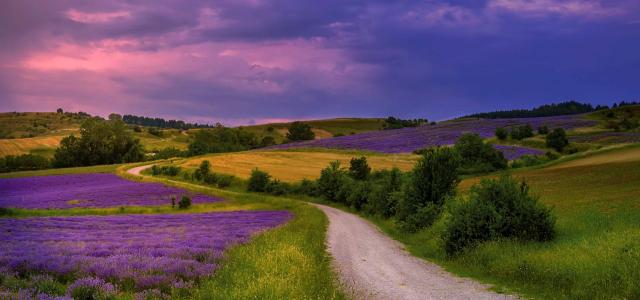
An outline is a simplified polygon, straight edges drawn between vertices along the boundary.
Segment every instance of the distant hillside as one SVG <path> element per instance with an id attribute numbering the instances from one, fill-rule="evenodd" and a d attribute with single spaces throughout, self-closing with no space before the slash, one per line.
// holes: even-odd
<path id="1" fill-rule="evenodd" d="M 85 113 L 79 113 L 31 112 L 8 112 L 6 113 L 0 113 L 0 139 L 23 138 L 29 138 L 33 137 L 66 134 L 77 130 L 82 122 L 91 116 Z"/>
<path id="2" fill-rule="evenodd" d="M 333 119 L 316 120 L 302 121 L 310 125 L 316 135 L 316 139 L 330 138 L 336 136 L 349 135 L 371 131 L 382 130 L 385 122 L 383 118 L 337 118 Z M 277 143 L 281 143 L 285 138 L 290 123 L 271 123 L 248 126 L 240 126 L 244 129 L 263 136 L 271 136 L 275 139 Z"/>
<path id="3" fill-rule="evenodd" d="M 602 109 L 606 109 L 607 107 L 598 106 L 594 108 L 591 104 L 582 103 L 574 101 L 568 101 L 555 104 L 555 103 L 544 105 L 531 109 L 520 109 L 500 111 L 489 112 L 472 114 L 465 117 L 484 118 L 489 119 L 512 118 L 544 117 L 551 116 L 587 113 Z"/>

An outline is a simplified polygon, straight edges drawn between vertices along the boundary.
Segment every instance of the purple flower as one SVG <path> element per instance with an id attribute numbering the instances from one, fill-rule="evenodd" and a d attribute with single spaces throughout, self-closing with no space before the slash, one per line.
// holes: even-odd
<path id="1" fill-rule="evenodd" d="M 189 191 L 156 183 L 145 183 L 126 180 L 113 174 L 74 174 L 72 175 L 64 175 L 18 178 L 0 179 L 0 207 L 9 207 L 33 209 L 63 209 L 77 207 L 92 207 L 147 206 L 170 205 L 171 196 L 190 195 L 193 203 L 219 202 L 220 198 L 199 194 L 194 194 Z"/>

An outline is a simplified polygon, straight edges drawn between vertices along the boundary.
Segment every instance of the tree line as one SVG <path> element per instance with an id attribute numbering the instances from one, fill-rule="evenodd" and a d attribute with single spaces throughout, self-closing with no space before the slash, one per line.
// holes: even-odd
<path id="1" fill-rule="evenodd" d="M 154 118 L 141 116 L 131 115 L 122 115 L 122 118 L 123 121 L 128 124 L 164 128 L 180 129 L 203 128 L 211 128 L 217 126 L 215 125 L 193 123 L 188 123 L 181 120 L 166 120 L 162 118 Z"/>
<path id="2" fill-rule="evenodd" d="M 465 117 L 494 119 L 509 118 L 545 117 L 549 116 L 564 115 L 578 114 L 592 112 L 596 110 L 606 109 L 609 107 L 603 106 L 598 106 L 594 107 L 590 104 L 577 102 L 578 101 L 566 101 L 568 102 L 555 103 L 543 105 L 532 109 L 519 109 L 499 111 L 480 113 L 472 114 Z"/>

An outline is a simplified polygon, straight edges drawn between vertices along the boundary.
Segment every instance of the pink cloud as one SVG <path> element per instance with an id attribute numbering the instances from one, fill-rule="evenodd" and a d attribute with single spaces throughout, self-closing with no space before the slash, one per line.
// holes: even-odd
<path id="1" fill-rule="evenodd" d="M 94 13 L 84 12 L 79 11 L 74 9 L 69 9 L 66 13 L 67 18 L 76 22 L 89 24 L 106 23 L 115 21 L 119 19 L 125 19 L 131 17 L 131 13 L 127 11 L 101 12 Z"/>

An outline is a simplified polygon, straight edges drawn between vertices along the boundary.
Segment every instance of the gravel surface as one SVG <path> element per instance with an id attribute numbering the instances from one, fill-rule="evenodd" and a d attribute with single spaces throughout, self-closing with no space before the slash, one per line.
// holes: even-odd
<path id="1" fill-rule="evenodd" d="M 333 208 L 321 205 L 315 205 L 324 211 L 330 222 L 328 233 L 328 244 L 329 250 L 334 259 L 335 266 L 343 283 L 356 299 L 514 299 L 514 296 L 498 294 L 487 289 L 491 286 L 478 283 L 472 280 L 455 276 L 445 271 L 441 267 L 410 255 L 399 242 L 395 241 L 380 232 L 378 228 L 358 216 Z"/>

